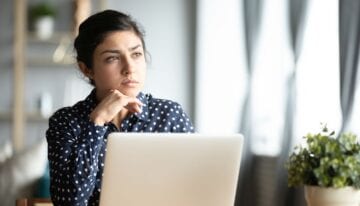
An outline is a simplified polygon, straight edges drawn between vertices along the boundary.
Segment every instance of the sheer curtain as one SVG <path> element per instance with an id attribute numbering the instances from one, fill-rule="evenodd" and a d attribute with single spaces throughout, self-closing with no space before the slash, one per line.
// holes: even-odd
<path id="1" fill-rule="evenodd" d="M 302 205 L 303 196 L 297 198 L 296 194 L 287 188 L 286 173 L 284 162 L 295 144 L 301 143 L 303 136 L 310 132 L 319 132 L 322 123 L 327 123 L 328 127 L 338 132 L 345 128 L 356 129 L 360 121 L 360 108 L 356 102 L 360 100 L 360 92 L 357 88 L 358 73 L 357 73 L 360 37 L 360 3 L 356 1 L 335 1 L 279 0 L 275 3 L 267 0 L 231 0 L 227 1 L 215 0 L 198 0 L 197 10 L 196 91 L 196 125 L 199 132 L 242 132 L 245 137 L 245 148 L 238 190 L 236 205 L 259 205 L 259 193 L 254 185 L 261 182 L 257 181 L 258 157 L 270 157 L 276 160 L 276 166 L 271 169 L 275 175 L 264 177 L 274 179 L 274 185 L 261 185 L 261 188 L 267 188 L 268 195 L 276 198 L 262 197 L 272 201 L 262 201 L 269 205 L 279 206 Z"/>
<path id="2" fill-rule="evenodd" d="M 292 140 L 294 136 L 294 115 L 296 104 L 296 72 L 299 56 L 301 55 L 301 51 L 303 40 L 305 21 L 307 15 L 308 5 L 308 0 L 289 0 L 287 7 L 288 26 L 290 35 L 290 41 L 293 64 L 291 71 L 287 80 L 287 95 L 285 118 L 284 131 L 281 146 L 281 152 L 278 158 L 276 173 L 277 174 L 276 183 L 275 201 L 278 206 L 282 205 L 284 206 L 297 204 L 298 205 L 304 204 L 304 200 L 303 197 L 297 198 L 299 192 L 296 191 L 287 187 L 286 172 L 284 166 L 291 148 Z"/>
<path id="3" fill-rule="evenodd" d="M 258 155 L 276 156 L 281 152 L 280 143 L 282 138 L 285 121 L 287 81 L 292 71 L 292 57 L 289 32 L 287 30 L 288 21 L 287 14 L 287 0 L 278 0 L 276 4 L 271 1 L 263 1 L 261 17 L 258 38 L 253 58 L 251 88 L 250 94 L 251 110 L 251 118 L 250 122 L 251 134 L 251 147 L 253 152 Z"/>
<path id="4" fill-rule="evenodd" d="M 338 9 L 338 1 L 332 0 L 325 3 L 321 1 L 309 1 L 307 16 L 305 23 L 301 55 L 299 57 L 296 70 L 296 112 L 294 116 L 295 136 L 294 143 L 300 143 L 303 136 L 310 132 L 318 132 L 320 129 L 320 123 L 327 123 L 329 128 L 338 132 L 340 128 L 342 119 L 340 107 L 339 72 L 339 58 Z"/>
<path id="5" fill-rule="evenodd" d="M 214 133 L 223 132 L 237 132 L 240 122 L 241 107 L 246 89 L 247 75 L 244 54 L 245 53 L 243 41 L 243 26 L 240 17 L 240 2 L 237 0 L 229 0 L 225 1 L 215 0 L 197 0 L 197 23 L 196 54 L 196 80 L 195 84 L 196 96 L 195 123 L 198 132 Z"/>

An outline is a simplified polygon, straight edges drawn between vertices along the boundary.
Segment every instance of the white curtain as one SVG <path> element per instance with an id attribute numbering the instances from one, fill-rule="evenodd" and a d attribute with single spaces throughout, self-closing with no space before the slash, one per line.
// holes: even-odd
<path id="1" fill-rule="evenodd" d="M 300 47 L 301 51 L 296 65 L 294 65 L 294 59 L 291 49 L 289 25 L 287 16 L 288 0 L 278 0 L 276 4 L 269 0 L 264 1 L 263 5 L 258 37 L 253 54 L 253 65 L 251 78 L 248 78 L 244 35 L 243 10 L 241 1 L 235 0 L 222 1 L 218 0 L 198 0 L 197 11 L 196 68 L 196 96 L 195 123 L 198 131 L 207 133 L 232 132 L 239 132 L 243 113 L 242 107 L 246 93 L 250 92 L 250 123 L 251 137 L 247 137 L 251 143 L 251 149 L 256 154 L 276 156 L 281 152 L 281 139 L 290 137 L 283 137 L 286 105 L 286 87 L 291 75 L 296 74 L 296 95 L 295 110 L 293 115 L 295 135 L 293 143 L 298 143 L 307 132 L 319 131 L 321 123 L 327 123 L 332 130 L 339 131 L 341 124 L 341 118 L 339 96 L 339 65 L 338 32 L 338 1 L 330 0 L 325 4 L 320 1 L 309 1 L 307 17 L 305 21 L 303 43 Z M 250 90 L 246 85 L 250 80 Z"/>
<path id="2" fill-rule="evenodd" d="M 272 1 L 264 1 L 262 10 L 260 30 L 259 31 L 258 42 L 255 49 L 253 67 L 251 93 L 251 112 L 252 116 L 250 125 L 252 134 L 251 139 L 251 144 L 252 150 L 255 154 L 262 155 L 277 156 L 281 150 L 280 146 L 284 130 L 284 126 L 286 107 L 287 81 L 292 73 L 293 65 L 292 54 L 290 44 L 290 34 L 288 30 L 287 5 L 287 0 L 278 0 L 275 5 Z"/>
<path id="3" fill-rule="evenodd" d="M 301 54 L 298 60 L 296 79 L 297 96 L 295 120 L 295 143 L 301 142 L 301 137 L 305 135 L 309 132 L 318 132 L 320 129 L 320 123 L 327 123 L 329 128 L 337 132 L 340 129 L 342 120 L 340 107 L 339 65 L 339 54 L 338 9 L 338 1 L 334 0 L 330 0 L 325 3 L 321 1 L 309 1 L 308 12 L 305 24 L 305 28 Z"/>
<path id="4" fill-rule="evenodd" d="M 242 111 L 241 110 L 246 89 L 247 74 L 246 69 L 243 27 L 243 22 L 241 18 L 241 5 L 239 0 L 228 0 L 224 1 L 218 0 L 197 0 L 197 23 L 196 54 L 196 89 L 195 122 L 196 128 L 198 132 L 211 133 L 233 133 L 239 131 L 240 120 Z"/>
<path id="5" fill-rule="evenodd" d="M 279 182 L 285 178 L 284 160 L 295 144 L 301 143 L 303 136 L 310 132 L 318 132 L 321 128 L 321 123 L 326 123 L 329 129 L 339 132 L 342 124 L 342 119 L 340 103 L 339 44 L 339 4 L 338 0 L 321 1 L 309 0 L 306 4 L 305 18 L 295 23 L 289 20 L 289 11 L 296 12 L 293 7 L 298 3 L 304 6 L 305 2 L 290 0 L 276 0 L 278 1 L 264 0 L 258 2 L 262 9 L 256 10 L 260 19 L 257 23 L 255 41 L 251 43 L 251 54 L 247 54 L 245 48 L 247 41 L 244 20 L 244 3 L 250 3 L 245 0 L 230 0 L 226 1 L 216 0 L 198 0 L 197 11 L 196 64 L 196 75 L 195 79 L 196 91 L 195 123 L 198 131 L 205 133 L 213 132 L 222 133 L 245 131 L 247 144 L 251 150 L 251 155 L 246 155 L 248 162 L 253 162 L 252 155 L 278 157 L 277 181 L 278 186 L 270 187 L 279 189 L 284 186 Z M 248 180 L 245 187 L 240 187 L 240 195 L 247 194 L 245 200 L 249 198 L 258 191 L 248 191 L 256 186 L 247 186 L 255 181 L 253 165 L 244 165 L 250 168 L 247 172 L 245 166 L 242 170 Z M 360 121 L 359 115 L 360 109 L 355 103 L 349 127 L 354 129 Z M 284 195 L 278 198 L 276 203 L 268 205 L 290 205 L 279 200 L 287 195 L 284 190 Z M 292 29 L 297 23 L 301 24 L 300 31 Z M 357 89 L 355 101 L 359 101 L 360 93 Z M 241 201 L 241 205 L 254 205 L 251 200 L 248 204 Z M 302 38 L 291 36 L 294 32 L 299 34 Z"/>

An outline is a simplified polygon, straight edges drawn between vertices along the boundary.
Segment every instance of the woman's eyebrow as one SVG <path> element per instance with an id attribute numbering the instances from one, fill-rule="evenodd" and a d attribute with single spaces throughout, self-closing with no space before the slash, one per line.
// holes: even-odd
<path id="1" fill-rule="evenodd" d="M 129 48 L 129 51 L 133 51 L 142 46 L 140 45 L 142 44 L 139 44 L 135 46 Z"/>
<path id="2" fill-rule="evenodd" d="M 103 51 L 99 54 L 109 53 L 113 53 L 120 54 L 121 52 L 120 50 L 114 49 L 108 49 Z M 127 50 L 132 51 L 133 51 L 143 46 L 140 45 L 142 44 L 138 44 L 138 45 L 131 47 Z"/>
<path id="3" fill-rule="evenodd" d="M 117 54 L 121 53 L 120 50 L 105 50 L 103 51 L 99 54 L 110 53 L 117 53 Z"/>

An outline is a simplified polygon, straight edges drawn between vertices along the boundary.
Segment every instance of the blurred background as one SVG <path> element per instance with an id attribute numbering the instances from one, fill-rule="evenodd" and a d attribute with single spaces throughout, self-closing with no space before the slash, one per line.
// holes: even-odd
<path id="1" fill-rule="evenodd" d="M 48 178 L 45 133 L 50 115 L 59 108 L 72 105 L 87 96 L 91 88 L 78 70 L 74 57 L 73 42 L 78 24 L 90 14 L 109 8 L 130 14 L 142 25 L 146 32 L 145 41 L 151 58 L 148 64 L 147 80 L 144 92 L 151 93 L 156 97 L 175 100 L 180 103 L 191 118 L 197 131 L 203 133 L 243 133 L 245 137 L 245 146 L 235 205 L 268 206 L 280 206 L 305 205 L 301 188 L 288 190 L 284 162 L 295 144 L 301 143 L 302 137 L 308 133 L 320 131 L 322 122 L 335 132 L 350 131 L 360 135 L 360 105 L 358 79 L 360 0 L 330 0 L 326 1 L 308 0 L 95 0 L 0 0 L 0 194 L 1 206 L 14 205 L 15 198 L 26 197 L 48 197 Z"/>

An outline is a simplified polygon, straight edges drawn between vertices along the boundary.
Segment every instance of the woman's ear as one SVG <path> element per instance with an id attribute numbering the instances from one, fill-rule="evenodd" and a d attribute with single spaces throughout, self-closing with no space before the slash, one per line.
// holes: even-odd
<path id="1" fill-rule="evenodd" d="M 87 67 L 85 63 L 80 61 L 79 60 L 78 65 L 81 71 L 84 75 L 90 79 L 93 79 L 93 71 Z"/>

